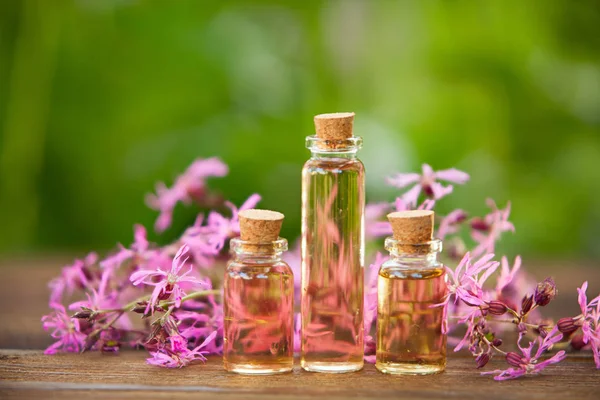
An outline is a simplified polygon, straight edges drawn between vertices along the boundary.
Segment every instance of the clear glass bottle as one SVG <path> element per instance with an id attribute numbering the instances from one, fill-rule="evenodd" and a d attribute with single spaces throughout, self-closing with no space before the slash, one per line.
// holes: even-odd
<path id="1" fill-rule="evenodd" d="M 442 248 L 441 240 L 434 240 L 423 243 L 403 243 L 389 236 L 385 242 L 385 247 L 390 253 L 390 259 L 381 265 L 378 278 L 378 306 L 376 368 L 382 372 L 392 374 L 405 374 L 418 375 L 442 372 L 446 365 L 446 335 L 442 333 L 443 311 L 441 307 L 431 307 L 442 302 L 447 290 L 445 278 L 444 266 L 437 260 Z"/>
<path id="2" fill-rule="evenodd" d="M 238 239 L 231 239 L 231 247 L 234 257 L 227 265 L 224 281 L 224 366 L 227 371 L 245 374 L 272 374 L 293 371 L 293 308 L 294 282 L 292 270 L 281 258 L 283 252 L 287 250 L 287 239 L 280 238 L 272 242 L 258 244 Z"/>
<path id="3" fill-rule="evenodd" d="M 325 114 L 315 117 L 317 135 L 307 137 L 307 147 L 311 152 L 311 157 L 304 166 L 302 173 L 302 294 L 301 308 L 302 320 L 301 343 L 301 366 L 307 371 L 338 373 L 357 371 L 363 367 L 364 344 L 363 333 L 364 230 L 365 182 L 365 171 L 362 163 L 356 155 L 362 144 L 361 138 L 352 136 L 352 114 Z"/>

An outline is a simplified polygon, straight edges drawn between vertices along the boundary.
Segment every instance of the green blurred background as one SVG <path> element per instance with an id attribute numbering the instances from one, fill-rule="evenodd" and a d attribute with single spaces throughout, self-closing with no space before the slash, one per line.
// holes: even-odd
<path id="1" fill-rule="evenodd" d="M 394 198 L 395 191 L 384 186 L 384 177 L 394 172 L 418 170 L 424 161 L 439 169 L 455 166 L 472 174 L 472 181 L 438 204 L 442 214 L 458 206 L 476 215 L 486 212 L 485 197 L 494 197 L 502 207 L 511 199 L 517 234 L 504 236 L 502 251 L 541 258 L 600 259 L 600 2 L 563 0 L 514 1 L 267 1 L 4 0 L 0 2 L 0 247 L 1 255 L 108 250 L 118 242 L 130 244 L 135 221 L 151 227 L 157 214 L 144 206 L 144 197 L 158 180 L 169 184 L 197 157 L 220 156 L 230 167 L 230 175 L 209 184 L 238 204 L 255 191 L 264 196 L 261 206 L 280 210 L 287 215 L 283 234 L 291 240 L 299 234 L 300 170 L 308 155 L 303 138 L 313 132 L 312 115 L 323 112 L 356 111 L 355 131 L 365 139 L 361 157 L 368 170 L 368 199 L 374 201 Z M 196 209 L 177 207 L 174 226 L 163 235 L 150 237 L 164 243 L 193 221 Z"/>

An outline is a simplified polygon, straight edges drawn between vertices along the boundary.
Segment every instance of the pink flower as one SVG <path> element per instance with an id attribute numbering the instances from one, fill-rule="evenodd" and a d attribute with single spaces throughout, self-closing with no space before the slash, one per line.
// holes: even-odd
<path id="1" fill-rule="evenodd" d="M 437 233 L 437 237 L 442 241 L 448 235 L 456 233 L 460 227 L 460 225 L 467 219 L 467 215 L 462 209 L 458 209 L 453 211 L 441 220 Z"/>
<path id="2" fill-rule="evenodd" d="M 432 210 L 436 204 L 435 200 L 430 199 L 426 199 L 418 206 L 416 206 L 416 201 L 414 204 L 405 201 L 402 197 L 397 197 L 395 203 L 396 211 L 406 211 L 415 209 L 420 210 Z"/>
<path id="3" fill-rule="evenodd" d="M 83 260 L 76 259 L 72 265 L 66 266 L 63 268 L 60 276 L 50 281 L 49 286 L 51 291 L 50 300 L 50 304 L 60 303 L 65 294 L 69 296 L 72 295 L 75 289 L 85 289 L 90 286 L 90 282 L 93 278 L 92 274 L 90 270 L 97 262 L 98 257 L 96 253 L 92 252 L 87 255 Z"/>
<path id="4" fill-rule="evenodd" d="M 460 300 L 470 306 L 483 307 L 487 306 L 487 300 L 485 292 L 483 290 L 483 284 L 498 267 L 499 263 L 495 261 L 491 261 L 495 254 L 486 254 L 473 263 L 470 253 L 467 252 L 454 271 L 446 266 L 448 294 L 442 303 L 435 306 L 444 306 L 442 330 L 446 334 L 448 331 L 447 321 L 448 309 L 452 297 L 455 305 Z M 469 320 L 474 321 L 470 313 L 462 318 L 463 322 Z M 479 308 L 475 308 L 475 311 L 479 312 Z"/>
<path id="5" fill-rule="evenodd" d="M 94 311 L 105 312 L 109 312 L 113 310 L 119 310 L 121 306 L 118 301 L 119 292 L 115 290 L 109 292 L 108 285 L 112 275 L 112 270 L 104 270 L 98 287 L 97 289 L 90 289 L 91 293 L 86 293 L 87 300 L 80 301 L 70 304 L 68 308 L 73 311 L 83 309 L 88 309 Z M 132 329 L 133 325 L 127 315 L 122 315 L 117 322 L 118 326 L 123 329 Z"/>
<path id="6" fill-rule="evenodd" d="M 199 285 L 204 285 L 206 283 L 188 275 L 193 271 L 193 266 L 190 266 L 187 272 L 181 273 L 182 267 L 183 269 L 189 257 L 182 259 L 184 254 L 188 252 L 188 246 L 184 245 L 179 250 L 173 260 L 171 268 L 168 272 L 158 268 L 155 270 L 139 270 L 130 275 L 130 280 L 135 287 L 141 283 L 155 287 L 145 312 L 152 310 L 161 300 L 165 300 L 173 297 L 177 308 L 181 306 L 181 301 L 185 293 L 181 287 L 182 283 L 187 282 Z"/>
<path id="7" fill-rule="evenodd" d="M 477 247 L 472 251 L 473 255 L 477 256 L 494 251 L 496 242 L 504 231 L 515 231 L 514 225 L 508 221 L 510 213 L 510 201 L 505 209 L 498 209 L 496 204 L 492 199 L 488 199 L 487 204 L 493 210 L 482 219 L 478 218 L 473 219 L 471 223 L 472 232 L 471 233 L 472 238 L 478 243 Z"/>
<path id="8" fill-rule="evenodd" d="M 211 212 L 208 217 L 206 229 L 212 233 L 212 244 L 220 251 L 224 246 L 227 239 L 239 235 L 239 219 L 238 215 L 240 211 L 254 208 L 261 199 L 261 196 L 257 194 L 252 194 L 242 205 L 239 209 L 233 204 L 229 202 L 224 203 L 230 209 L 232 214 L 230 218 L 227 218 L 216 212 Z"/>
<path id="9" fill-rule="evenodd" d="M 460 184 L 466 183 L 469 179 L 469 175 L 454 168 L 435 172 L 428 164 L 423 164 L 422 169 L 422 174 L 412 173 L 400 173 L 388 178 L 387 181 L 389 185 L 402 189 L 412 184 L 416 184 L 410 190 L 403 195 L 403 199 L 407 204 L 416 205 L 420 193 L 423 192 L 427 197 L 438 200 L 451 193 L 453 189 L 453 185 L 444 186 L 436 181 L 439 180 Z"/>
<path id="10" fill-rule="evenodd" d="M 194 361 L 206 361 L 206 357 L 203 355 L 209 353 L 205 351 L 200 350 L 205 347 L 216 338 L 217 332 L 214 332 L 209 335 L 203 343 L 191 350 L 187 348 L 188 344 L 187 341 L 182 335 L 173 335 L 169 337 L 169 343 L 165 346 L 156 351 L 149 353 L 153 356 L 147 359 L 147 363 L 153 365 L 170 368 L 180 368 L 185 366 Z"/>
<path id="11" fill-rule="evenodd" d="M 223 248 L 227 240 L 239 234 L 239 211 L 247 209 L 254 208 L 261 198 L 258 194 L 252 194 L 239 209 L 229 201 L 225 203 L 228 208 L 230 208 L 232 215 L 228 218 L 216 212 L 211 212 L 208 217 L 205 225 L 203 225 L 203 215 L 198 216 L 193 226 L 187 229 L 181 237 L 180 242 L 188 245 L 195 262 L 198 266 L 205 267 L 211 267 L 214 260 L 214 257 L 218 255 Z"/>
<path id="12" fill-rule="evenodd" d="M 284 253 L 283 255 L 283 259 L 290 267 L 292 269 L 294 281 L 294 300 L 295 304 L 300 304 L 301 298 L 301 240 L 297 240 L 291 250 Z"/>
<path id="13" fill-rule="evenodd" d="M 193 225 L 185 230 L 184 234 L 180 237 L 180 242 L 189 246 L 190 252 L 193 257 L 194 263 L 200 267 L 207 268 L 212 266 L 214 262 L 214 258 L 220 253 L 222 240 L 219 232 L 208 227 L 202 225 L 203 221 L 203 216 L 199 215 Z"/>
<path id="14" fill-rule="evenodd" d="M 586 293 L 588 285 L 587 281 L 582 284 L 581 288 L 577 288 L 578 294 L 578 302 L 582 313 L 575 317 L 569 317 L 560 319 L 557 323 L 558 329 L 565 333 L 569 334 L 581 328 L 583 334 L 581 338 L 583 345 L 588 345 L 592 349 L 595 363 L 597 368 L 600 369 L 600 295 L 596 297 L 588 302 Z"/>
<path id="15" fill-rule="evenodd" d="M 521 256 L 516 256 L 512 269 L 511 269 L 509 265 L 508 260 L 504 255 L 501 260 L 501 271 L 497 281 L 496 288 L 496 292 L 499 297 L 505 289 L 507 287 L 514 281 L 516 276 L 520 269 L 521 265 Z"/>
<path id="16" fill-rule="evenodd" d="M 368 239 L 391 235 L 392 232 L 390 224 L 386 221 L 382 220 L 391 209 L 391 204 L 386 202 L 376 203 L 367 204 L 365 208 L 365 234 Z"/>
<path id="17" fill-rule="evenodd" d="M 560 351 L 550 358 L 544 361 L 539 362 L 540 357 L 547 351 L 551 349 L 554 344 L 562 340 L 563 336 L 556 326 L 547 334 L 545 338 L 538 337 L 526 347 L 521 347 L 520 342 L 524 334 L 520 334 L 518 346 L 521 353 L 509 352 L 506 357 L 507 362 L 514 367 L 503 370 L 498 370 L 482 373 L 482 375 L 487 375 L 492 374 L 497 375 L 493 378 L 498 381 L 505 380 L 514 379 L 527 374 L 537 374 L 549 365 L 557 363 L 567 357 L 565 351 Z M 532 356 L 533 347 L 537 345 L 537 352 Z"/>
<path id="18" fill-rule="evenodd" d="M 369 333 L 377 318 L 377 307 L 378 303 L 377 292 L 379 272 L 381 265 L 389 259 L 378 252 L 373 263 L 369 267 L 365 284 L 364 297 L 364 315 L 363 319 L 364 323 L 364 329 L 365 333 Z"/>
<path id="19" fill-rule="evenodd" d="M 63 351 L 66 352 L 79 352 L 84 348 L 86 335 L 80 332 L 80 321 L 76 319 L 72 319 L 66 312 L 65 308 L 60 304 L 50 304 L 54 311 L 48 315 L 42 316 L 43 329 L 50 332 L 51 337 L 58 340 L 46 349 L 44 353 L 48 355 Z"/>
<path id="20" fill-rule="evenodd" d="M 375 363 L 375 339 L 371 334 L 372 329 L 375 327 L 377 316 L 378 299 L 377 295 L 378 279 L 380 267 L 389 258 L 383 256 L 378 252 L 374 261 L 370 266 L 367 273 L 367 279 L 365 283 L 364 300 L 364 314 L 363 314 L 365 338 L 365 353 L 364 360 L 369 363 Z"/>
<path id="21" fill-rule="evenodd" d="M 206 194 L 206 186 L 205 179 L 209 177 L 222 177 L 228 174 L 228 167 L 219 159 L 215 157 L 207 159 L 198 159 L 193 162 L 183 174 L 178 177 L 172 187 L 168 188 L 162 183 L 156 184 L 156 195 L 152 194 L 147 196 L 146 201 L 149 207 L 160 212 L 159 216 L 155 224 L 155 231 L 162 232 L 168 228 L 171 224 L 173 211 L 177 203 L 181 201 L 185 204 L 189 204 L 194 200 L 202 199 Z"/>
<path id="22" fill-rule="evenodd" d="M 586 293 L 588 285 L 587 281 L 582 284 L 582 287 L 577 289 L 578 293 L 578 301 L 581 311 L 579 319 L 583 321 L 581 326 L 583 334 L 583 342 L 587 344 L 591 340 L 593 340 L 595 331 L 599 322 L 600 315 L 598 315 L 598 308 L 600 301 L 600 296 L 593 299 L 588 303 Z M 598 306 L 595 309 L 594 306 Z"/>
<path id="23" fill-rule="evenodd" d="M 124 262 L 137 258 L 137 261 L 142 263 L 152 258 L 159 253 L 149 250 L 149 244 L 147 238 L 146 239 L 147 233 L 145 227 L 137 223 L 134 227 L 134 241 L 132 244 L 130 249 L 126 248 L 120 244 L 118 245 L 119 249 L 118 252 L 106 258 L 100 262 L 100 266 L 105 269 L 117 270 Z"/>

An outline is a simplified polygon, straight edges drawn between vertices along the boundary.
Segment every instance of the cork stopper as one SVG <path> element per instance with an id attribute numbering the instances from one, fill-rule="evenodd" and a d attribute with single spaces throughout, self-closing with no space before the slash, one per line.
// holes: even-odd
<path id="1" fill-rule="evenodd" d="M 241 240 L 253 243 L 267 243 L 272 242 L 278 239 L 284 216 L 282 213 L 268 210 L 252 209 L 244 210 L 239 213 L 240 229 L 240 234 Z"/>
<path id="2" fill-rule="evenodd" d="M 387 217 L 392 227 L 393 235 L 394 239 L 401 243 L 408 244 L 418 244 L 428 242 L 433 239 L 434 217 L 434 212 L 427 210 L 413 210 L 411 211 L 404 211 L 389 213 Z"/>
<path id="3" fill-rule="evenodd" d="M 342 113 L 332 113 L 316 115 L 314 118 L 316 132 L 316 136 L 321 139 L 334 141 L 337 140 L 344 140 L 353 137 L 353 124 L 355 113 L 351 112 L 346 112 Z"/>

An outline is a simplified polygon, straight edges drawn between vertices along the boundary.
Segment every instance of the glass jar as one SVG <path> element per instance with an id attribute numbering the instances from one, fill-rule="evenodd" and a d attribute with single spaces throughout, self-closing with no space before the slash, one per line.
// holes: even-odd
<path id="1" fill-rule="evenodd" d="M 364 345 L 363 332 L 364 230 L 365 184 L 365 168 L 356 155 L 362 144 L 360 136 L 339 140 L 328 140 L 310 135 L 305 142 L 311 153 L 311 158 L 305 163 L 302 173 L 302 299 L 301 365 L 307 371 L 340 373 L 360 370 L 363 366 Z"/>
<path id="2" fill-rule="evenodd" d="M 283 252 L 287 250 L 287 240 L 282 238 L 272 242 L 259 244 L 242 241 L 240 238 L 231 240 L 231 250 L 234 255 L 227 266 L 224 279 L 224 366 L 227 371 L 245 374 L 271 374 L 289 372 L 293 367 L 293 310 L 294 282 L 292 270 L 281 258 Z"/>
<path id="3" fill-rule="evenodd" d="M 390 252 L 390 259 L 381 265 L 378 278 L 378 306 L 376 368 L 382 372 L 392 374 L 428 374 L 442 372 L 446 365 L 446 335 L 442 333 L 443 308 L 433 306 L 442 302 L 447 292 L 444 266 L 437 260 L 442 248 L 441 240 L 437 240 L 416 244 L 399 242 L 390 237 L 385 240 L 385 248 Z"/>

